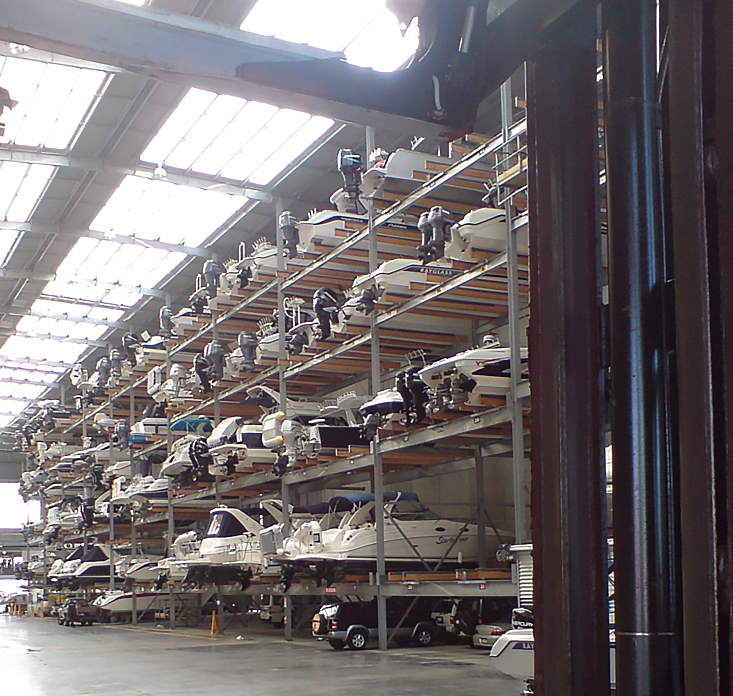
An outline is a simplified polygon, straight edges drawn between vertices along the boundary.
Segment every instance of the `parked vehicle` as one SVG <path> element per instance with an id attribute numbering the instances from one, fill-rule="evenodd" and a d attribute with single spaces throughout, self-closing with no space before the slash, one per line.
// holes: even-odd
<path id="1" fill-rule="evenodd" d="M 455 614 L 459 600 L 457 599 L 441 599 L 435 605 L 431 613 L 431 617 L 438 630 L 444 632 L 450 636 L 454 636 L 456 631 L 455 624 Z"/>
<path id="2" fill-rule="evenodd" d="M 332 648 L 338 650 L 348 647 L 353 650 L 363 650 L 370 641 L 378 638 L 377 604 L 376 599 L 369 602 L 352 601 L 324 604 L 312 619 L 312 634 L 320 640 L 327 640 Z M 432 600 L 428 598 L 418 598 L 416 602 L 409 598 L 389 598 L 387 602 L 387 625 L 396 642 L 413 642 L 422 648 L 432 644 L 437 632 L 431 617 Z"/>
<path id="3" fill-rule="evenodd" d="M 491 649 L 496 642 L 509 628 L 509 626 L 503 626 L 488 624 L 482 624 L 476 626 L 475 632 L 472 638 L 472 647 L 477 648 L 482 648 Z"/>
<path id="4" fill-rule="evenodd" d="M 512 610 L 516 605 L 516 597 L 483 597 L 481 598 L 466 598 L 459 601 L 454 615 L 455 629 L 456 635 L 465 636 L 472 638 L 478 625 L 497 625 L 505 624 L 508 629 L 511 622 Z"/>
<path id="5" fill-rule="evenodd" d="M 75 622 L 84 625 L 91 625 L 97 619 L 97 607 L 90 604 L 85 598 L 69 597 L 58 611 L 58 621 L 59 625 L 73 626 Z"/>

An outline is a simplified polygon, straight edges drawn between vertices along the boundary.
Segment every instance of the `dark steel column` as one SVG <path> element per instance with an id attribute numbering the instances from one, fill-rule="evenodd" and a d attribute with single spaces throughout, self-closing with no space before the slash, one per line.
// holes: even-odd
<path id="1" fill-rule="evenodd" d="M 669 0 L 669 128 L 672 229 L 674 248 L 674 261 L 679 429 L 679 444 L 682 598 L 684 638 L 684 693 L 697 696 L 714 696 L 718 694 L 717 591 L 716 542 L 713 455 L 713 410 L 708 249 L 706 227 L 703 152 L 703 104 L 702 67 L 703 33 L 702 1 Z"/>
<path id="2" fill-rule="evenodd" d="M 721 618 L 720 645 L 721 649 L 720 660 L 723 675 L 721 693 L 728 694 L 733 690 L 733 600 L 733 518 L 733 361 L 731 357 L 733 353 L 733 118 L 733 76 L 730 69 L 733 64 L 733 3 L 726 0 L 716 2 L 714 29 L 716 72 L 715 97 L 715 150 L 717 154 L 717 168 L 715 179 L 717 190 L 717 218 L 720 300 L 721 345 L 717 357 L 722 373 L 722 383 L 718 385 L 722 393 L 715 409 L 722 403 L 722 414 L 716 414 L 722 432 L 716 433 L 724 442 L 717 470 L 721 475 L 721 482 L 727 478 L 727 557 L 723 566 L 723 608 L 726 614 Z"/>
<path id="3" fill-rule="evenodd" d="M 534 547 L 535 685 L 538 696 L 602 696 L 609 693 L 609 663 L 605 485 L 601 406 L 601 285 L 599 216 L 595 7 L 569 17 L 553 43 L 528 65 L 528 122 L 531 284 L 530 325 L 530 373 L 532 397 L 532 535 Z"/>
<path id="4" fill-rule="evenodd" d="M 670 521 L 665 380 L 664 270 L 663 241 L 658 211 L 656 132 L 656 0 L 606 0 L 602 2 L 604 42 L 604 73 L 609 229 L 612 409 L 616 615 L 616 668 L 618 693 L 627 696 L 673 695 L 676 681 L 673 674 L 674 627 Z"/>

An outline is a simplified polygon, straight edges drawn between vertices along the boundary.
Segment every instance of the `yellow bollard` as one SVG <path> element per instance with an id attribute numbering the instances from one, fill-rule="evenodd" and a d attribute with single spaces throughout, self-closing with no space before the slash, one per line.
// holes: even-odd
<path id="1" fill-rule="evenodd" d="M 30 618 L 35 618 L 35 607 L 32 603 L 30 606 Z"/>
<path id="2" fill-rule="evenodd" d="M 39 606 L 39 618 L 44 618 L 43 604 L 42 604 L 40 605 Z"/>
<path id="3" fill-rule="evenodd" d="M 212 611 L 211 631 L 209 635 L 214 636 L 218 635 L 218 629 L 216 611 Z"/>

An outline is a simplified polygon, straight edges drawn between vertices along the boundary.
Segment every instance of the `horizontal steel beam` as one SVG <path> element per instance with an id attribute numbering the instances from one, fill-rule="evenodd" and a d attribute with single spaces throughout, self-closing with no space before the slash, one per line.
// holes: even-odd
<path id="1" fill-rule="evenodd" d="M 46 312 L 8 305 L 0 305 L 0 315 L 16 316 L 20 317 L 27 316 L 65 321 L 69 321 L 94 325 L 98 325 L 121 330 L 130 330 L 128 324 L 124 322 L 108 321 L 71 315 L 67 313 L 60 313 Z"/>
<path id="2" fill-rule="evenodd" d="M 89 171 L 101 171 L 123 175 L 149 179 L 159 179 L 170 183 L 246 197 L 268 203 L 273 202 L 272 194 L 264 188 L 251 184 L 246 184 L 222 177 L 190 173 L 166 167 L 165 176 L 160 176 L 156 165 L 140 162 L 135 168 L 119 166 L 101 158 L 80 158 L 56 151 L 12 145 L 0 146 L 0 162 L 4 161 L 28 164 L 42 164 L 62 168 L 71 167 Z"/>
<path id="3" fill-rule="evenodd" d="M 511 421 L 511 414 L 508 408 L 499 408 L 489 411 L 472 415 L 446 423 L 442 423 L 380 440 L 380 450 L 382 454 L 430 443 Z M 337 475 L 373 466 L 373 455 L 368 453 L 331 463 L 324 464 L 289 473 L 284 476 L 284 481 L 290 485 L 296 485 L 303 482 Z"/>

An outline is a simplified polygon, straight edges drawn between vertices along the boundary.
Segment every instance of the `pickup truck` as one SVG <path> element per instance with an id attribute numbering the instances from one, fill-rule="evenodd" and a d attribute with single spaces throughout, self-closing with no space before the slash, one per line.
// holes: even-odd
<path id="1" fill-rule="evenodd" d="M 59 625 L 74 626 L 74 622 L 83 625 L 91 625 L 97 617 L 97 607 L 91 604 L 84 598 L 69 597 L 58 611 L 58 621 Z"/>

